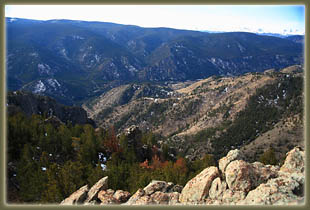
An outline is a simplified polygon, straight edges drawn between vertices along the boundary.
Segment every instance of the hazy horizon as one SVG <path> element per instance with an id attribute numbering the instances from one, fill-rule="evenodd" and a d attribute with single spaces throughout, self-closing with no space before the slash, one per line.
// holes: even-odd
<path id="1" fill-rule="evenodd" d="M 239 31 L 259 33 L 297 34 L 304 35 L 305 31 L 305 9 L 303 5 L 255 5 L 251 6 L 241 5 L 222 5 L 218 6 L 214 5 L 82 5 L 5 5 L 5 17 L 41 20 L 66 19 L 70 20 L 89 21 L 110 22 L 118 24 L 133 25 L 144 27 L 164 27 L 180 29 L 203 31 L 211 31 L 228 32 Z"/>

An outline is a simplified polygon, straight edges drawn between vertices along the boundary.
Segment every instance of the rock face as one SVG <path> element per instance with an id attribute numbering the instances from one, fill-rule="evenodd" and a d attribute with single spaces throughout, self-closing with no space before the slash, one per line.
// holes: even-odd
<path id="1" fill-rule="evenodd" d="M 305 157 L 305 153 L 302 151 L 297 147 L 295 147 L 295 148 L 288 152 L 287 155 L 286 159 L 283 165 L 280 169 L 280 171 L 291 173 L 297 172 L 298 173 L 302 173 L 304 172 L 304 168 L 305 160 L 304 162 Z"/>
<path id="2" fill-rule="evenodd" d="M 219 172 L 218 168 L 214 167 L 210 167 L 205 169 L 199 174 L 187 183 L 183 189 L 181 194 L 180 197 L 180 202 L 183 203 L 192 203 L 201 202 L 203 199 L 209 195 L 209 191 L 213 180 L 219 176 Z"/>
<path id="3" fill-rule="evenodd" d="M 243 160 L 244 157 L 241 152 L 237 149 L 233 150 L 232 150 L 228 152 L 227 156 L 224 157 L 219 160 L 219 168 L 222 173 L 225 173 L 225 170 L 229 163 L 235 160 Z"/>
<path id="4" fill-rule="evenodd" d="M 115 191 L 111 189 L 107 189 L 109 190 L 101 190 L 98 194 L 98 199 L 102 202 L 100 203 L 101 205 L 108 204 L 114 204 L 119 203 L 117 199 L 113 196 Z"/>
<path id="5" fill-rule="evenodd" d="M 96 204 L 104 205 L 111 204 L 136 205 L 191 205 L 195 204 L 204 205 L 301 205 L 305 203 L 304 198 L 304 193 L 305 177 L 304 170 L 305 154 L 300 148 L 296 147 L 288 153 L 285 161 L 281 168 L 278 166 L 265 165 L 259 162 L 249 163 L 243 160 L 240 151 L 236 150 L 230 151 L 227 156 L 221 159 L 219 169 L 213 166 L 205 169 L 186 184 L 184 188 L 169 182 L 154 180 L 143 189 L 140 189 L 131 196 L 129 192 L 118 190 L 107 189 L 108 176 L 98 181 L 90 190 L 87 185 L 82 187 L 60 203 L 64 205 L 85 204 L 89 205 Z"/>
<path id="6" fill-rule="evenodd" d="M 78 190 L 72 194 L 67 198 L 61 202 L 61 205 L 67 205 L 80 204 L 87 198 L 87 194 L 88 190 L 89 190 L 87 185 L 86 185 L 82 187 Z"/>
<path id="7" fill-rule="evenodd" d="M 182 186 L 178 185 L 174 185 L 173 183 L 169 182 L 168 182 L 153 180 L 152 182 L 143 189 L 139 189 L 125 204 L 126 205 L 153 205 L 157 204 L 162 205 L 174 205 L 179 203 L 179 197 Z"/>
<path id="8" fill-rule="evenodd" d="M 211 185 L 211 187 L 209 191 L 209 196 L 211 199 L 215 199 L 222 196 L 225 191 L 226 191 L 227 187 L 227 185 L 225 181 L 222 182 L 220 178 L 221 177 L 216 177 L 218 178 L 214 179 Z"/>
<path id="9" fill-rule="evenodd" d="M 252 165 L 251 164 L 241 160 L 235 160 L 228 165 L 225 172 L 226 182 L 229 188 L 230 189 L 234 191 L 242 191 L 249 192 L 255 186 L 258 176 L 255 172 Z"/>
<path id="10" fill-rule="evenodd" d="M 88 196 L 86 200 L 84 201 L 87 203 L 93 200 L 94 200 L 95 197 L 97 197 L 99 191 L 102 190 L 106 190 L 108 187 L 108 177 L 105 177 L 101 179 L 93 186 L 91 188 L 88 192 L 87 196 Z"/>
<path id="11" fill-rule="evenodd" d="M 118 201 L 121 203 L 124 203 L 125 202 L 130 198 L 131 194 L 129 192 L 121 190 L 117 190 L 114 194 L 113 197 Z"/>

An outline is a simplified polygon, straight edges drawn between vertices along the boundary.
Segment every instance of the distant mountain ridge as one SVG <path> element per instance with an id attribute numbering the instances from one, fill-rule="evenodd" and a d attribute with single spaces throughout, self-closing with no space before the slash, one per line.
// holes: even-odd
<path id="1" fill-rule="evenodd" d="M 50 20 L 46 21 L 12 18 L 6 18 L 7 34 L 7 64 L 8 90 L 27 90 L 35 93 L 52 96 L 62 103 L 69 104 L 80 104 L 84 101 L 97 96 L 118 85 L 136 81 L 143 82 L 155 82 L 180 81 L 202 79 L 214 75 L 239 75 L 249 72 L 261 72 L 270 68 L 278 69 L 297 64 L 303 64 L 303 45 L 299 41 L 255 34 L 242 32 L 220 33 L 213 34 L 204 32 L 166 28 L 144 28 L 136 26 L 101 22 L 94 22 L 67 20 Z"/>

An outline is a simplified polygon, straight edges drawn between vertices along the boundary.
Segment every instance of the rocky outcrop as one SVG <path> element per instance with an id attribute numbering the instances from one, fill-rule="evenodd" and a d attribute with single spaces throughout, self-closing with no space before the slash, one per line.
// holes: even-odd
<path id="1" fill-rule="evenodd" d="M 105 178 L 100 179 L 96 184 L 92 186 L 90 190 L 88 191 L 87 195 L 87 199 L 84 201 L 87 203 L 95 199 L 98 195 L 99 191 L 104 190 L 106 190 L 108 187 L 108 177 L 103 177 Z"/>
<path id="2" fill-rule="evenodd" d="M 220 160 L 221 163 L 219 168 L 213 166 L 205 169 L 186 184 L 184 188 L 169 182 L 154 180 L 144 188 L 137 190 L 130 198 L 130 193 L 120 190 L 115 191 L 107 188 L 107 182 L 108 178 L 104 177 L 89 190 L 87 186 L 84 186 L 70 196 L 61 203 L 62 205 L 83 204 L 98 204 L 102 205 L 111 204 L 136 205 L 237 205 L 297 205 L 304 204 L 304 192 L 305 176 L 304 172 L 305 154 L 300 148 L 296 147 L 288 152 L 284 163 L 280 168 L 279 166 L 265 165 L 259 162 L 249 163 L 243 160 L 240 151 L 236 150 L 230 151 L 225 157 Z"/>
<path id="3" fill-rule="evenodd" d="M 82 204 L 84 202 L 87 197 L 87 193 L 89 189 L 88 190 L 88 185 L 86 185 L 82 187 L 78 190 L 72 194 L 67 198 L 61 202 L 61 205 L 65 205 Z"/>
<path id="4" fill-rule="evenodd" d="M 114 195 L 115 191 L 111 189 L 107 189 L 109 190 L 101 190 L 98 194 L 98 199 L 102 202 L 99 204 L 103 205 L 108 204 L 116 204 L 120 202 L 115 198 L 114 199 Z"/>
<path id="5" fill-rule="evenodd" d="M 299 147 L 295 147 L 295 148 L 288 152 L 287 155 L 286 159 L 284 163 L 280 169 L 280 171 L 284 172 L 293 173 L 303 173 L 304 171 L 305 158 L 305 154 Z"/>
<path id="6" fill-rule="evenodd" d="M 222 196 L 225 191 L 226 191 L 227 187 L 227 183 L 225 181 L 221 181 L 220 177 L 216 177 L 218 178 L 214 179 L 211 185 L 211 187 L 209 191 L 209 196 L 211 199 L 215 199 Z"/>
<path id="7" fill-rule="evenodd" d="M 219 160 L 219 168 L 222 173 L 225 173 L 226 168 L 230 162 L 234 161 L 235 160 L 243 160 L 244 156 L 242 154 L 240 150 L 236 149 L 234 150 L 229 151 L 227 155 Z"/>
<path id="8" fill-rule="evenodd" d="M 183 203 L 193 203 L 200 202 L 206 197 L 209 195 L 209 191 L 213 180 L 219 176 L 219 172 L 218 168 L 214 167 L 210 167 L 205 169 L 199 174 L 187 183 L 183 189 L 181 194 L 180 197 L 180 202 Z"/>
<path id="9" fill-rule="evenodd" d="M 131 194 L 129 192 L 121 190 L 117 190 L 114 194 L 113 197 L 118 201 L 121 203 L 124 203 L 125 202 L 130 198 Z"/>
<path id="10" fill-rule="evenodd" d="M 155 204 L 164 205 L 174 205 L 179 203 L 179 199 L 180 193 L 182 186 L 178 185 L 174 185 L 172 182 L 168 182 L 153 180 L 152 182 L 143 189 L 139 189 L 125 204 L 126 205 L 157 205 Z"/>

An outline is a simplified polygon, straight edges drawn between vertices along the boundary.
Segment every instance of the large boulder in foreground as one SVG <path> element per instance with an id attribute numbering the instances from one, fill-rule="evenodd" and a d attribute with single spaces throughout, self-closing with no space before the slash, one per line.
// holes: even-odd
<path id="1" fill-rule="evenodd" d="M 130 198 L 131 194 L 129 192 L 121 190 L 117 190 L 114 194 L 113 196 L 119 203 L 123 203 L 128 202 L 126 201 Z"/>
<path id="2" fill-rule="evenodd" d="M 129 200 L 123 205 L 174 205 L 179 203 L 179 197 L 180 193 L 179 192 L 182 188 L 183 187 L 179 185 L 175 185 L 171 182 L 168 182 L 153 180 L 143 189 L 139 189 Z"/>
<path id="3" fill-rule="evenodd" d="M 168 183 L 164 181 L 162 181 L 152 180 L 144 189 L 146 195 L 150 195 L 157 191 L 165 192 L 169 191 L 167 190 L 173 186 L 173 183 Z"/>
<path id="4" fill-rule="evenodd" d="M 85 200 L 87 197 L 88 189 L 89 191 L 88 185 L 86 185 L 82 187 L 78 190 L 72 194 L 67 198 L 60 203 L 62 205 L 67 205 L 82 204 Z"/>
<path id="5" fill-rule="evenodd" d="M 225 157 L 221 158 L 219 161 L 219 168 L 222 173 L 225 173 L 226 168 L 229 164 L 231 162 L 235 160 L 242 160 L 244 159 L 244 155 L 243 154 L 240 150 L 236 149 L 234 150 L 230 150 Z"/>
<path id="6" fill-rule="evenodd" d="M 205 169 L 199 174 L 188 182 L 187 183 L 183 189 L 181 194 L 180 197 L 180 202 L 183 203 L 198 203 L 202 201 L 209 195 L 209 191 L 213 180 L 219 176 L 219 171 L 217 167 L 212 166 Z"/>
<path id="7" fill-rule="evenodd" d="M 113 196 L 115 191 L 111 189 L 107 189 L 109 190 L 101 190 L 98 194 L 97 198 L 101 201 L 100 205 L 113 204 L 117 204 L 119 203 L 118 200 L 116 200 Z"/>
<path id="8" fill-rule="evenodd" d="M 255 186 L 257 178 L 257 173 L 256 175 L 252 165 L 242 160 L 235 160 L 228 165 L 225 171 L 225 174 L 226 182 L 229 188 L 230 189 L 234 191 L 243 191 L 247 193 L 248 192 Z"/>
<path id="9" fill-rule="evenodd" d="M 227 188 L 227 184 L 226 182 L 221 180 L 220 177 L 216 177 L 218 178 L 214 179 L 211 185 L 211 187 L 209 191 L 209 197 L 212 199 L 217 199 L 221 197 L 222 197 L 223 193 L 225 192 Z"/>
<path id="10" fill-rule="evenodd" d="M 108 189 L 108 177 L 106 176 L 101 179 L 95 184 L 94 184 L 88 192 L 87 195 L 87 200 L 86 198 L 85 203 L 87 203 L 91 201 L 96 198 L 97 198 L 97 196 L 99 192 L 99 191 Z"/>
<path id="11" fill-rule="evenodd" d="M 304 171 L 305 158 L 305 154 L 303 150 L 302 152 L 301 149 L 297 147 L 294 148 L 285 155 L 287 155 L 284 163 L 280 169 L 280 171 L 284 172 L 293 173 L 303 173 Z"/>
<path id="12" fill-rule="evenodd" d="M 293 205 L 302 204 L 304 201 L 304 194 L 303 190 L 304 182 L 304 178 L 302 178 L 295 173 L 294 174 L 282 173 L 279 177 L 272 179 L 268 180 L 268 182 L 260 185 L 255 189 L 249 192 L 244 200 L 241 201 L 237 204 L 248 205 Z"/>

